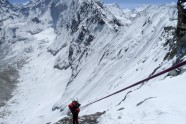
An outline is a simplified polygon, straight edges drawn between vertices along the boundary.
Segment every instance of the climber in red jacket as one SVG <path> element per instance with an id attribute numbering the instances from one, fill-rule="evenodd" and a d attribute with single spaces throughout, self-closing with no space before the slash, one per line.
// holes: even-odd
<path id="1" fill-rule="evenodd" d="M 78 103 L 78 101 L 74 101 L 76 100 L 72 101 L 72 103 L 68 105 L 69 108 L 73 116 L 73 124 L 79 124 L 78 119 L 78 115 L 80 111 L 80 108 L 79 108 L 81 104 Z"/>

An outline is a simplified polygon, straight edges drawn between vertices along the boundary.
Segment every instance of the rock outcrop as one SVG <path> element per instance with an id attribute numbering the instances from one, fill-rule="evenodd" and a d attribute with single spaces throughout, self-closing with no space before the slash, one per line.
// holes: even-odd
<path id="1" fill-rule="evenodd" d="M 106 113 L 104 112 L 97 112 L 97 113 L 89 115 L 86 115 L 79 117 L 79 124 L 98 124 L 98 121 L 99 117 L 103 115 L 104 114 Z M 62 119 L 55 123 L 56 124 L 72 124 L 72 117 L 66 117 Z M 50 124 L 49 122 L 48 124 Z"/>
<path id="2" fill-rule="evenodd" d="M 185 54 L 186 56 L 186 6 L 185 8 L 186 4 L 186 0 L 178 0 L 177 6 L 178 10 L 178 16 L 177 31 L 177 46 L 179 59 L 183 57 Z"/>

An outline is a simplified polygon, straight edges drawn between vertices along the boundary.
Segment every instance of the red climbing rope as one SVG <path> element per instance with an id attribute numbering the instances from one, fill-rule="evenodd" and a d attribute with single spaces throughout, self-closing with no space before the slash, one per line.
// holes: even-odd
<path id="1" fill-rule="evenodd" d="M 83 106 L 81 106 L 83 107 L 81 108 L 86 107 L 90 105 L 100 101 L 107 98 L 119 93 L 131 88 L 143 83 L 152 79 L 159 76 L 171 71 L 184 65 L 186 65 L 186 60 L 173 66 L 165 70 L 158 73 L 147 78 L 133 84 L 120 90 L 113 93 L 97 100 L 89 103 Z"/>

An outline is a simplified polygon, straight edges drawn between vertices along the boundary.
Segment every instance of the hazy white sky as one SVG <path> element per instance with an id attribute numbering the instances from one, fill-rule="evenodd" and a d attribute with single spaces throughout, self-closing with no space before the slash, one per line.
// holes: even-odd
<path id="1" fill-rule="evenodd" d="M 105 2 L 103 3 L 117 3 L 123 8 L 127 7 L 130 8 L 134 8 L 134 7 L 146 4 L 163 4 L 175 2 L 176 4 L 177 0 L 101 0 Z"/>
<path id="2" fill-rule="evenodd" d="M 133 8 L 137 6 L 139 6 L 145 4 L 162 4 L 174 2 L 177 2 L 177 0 L 101 0 L 105 3 L 117 3 L 123 8 Z M 23 3 L 29 0 L 9 0 L 10 2 L 15 3 Z"/>

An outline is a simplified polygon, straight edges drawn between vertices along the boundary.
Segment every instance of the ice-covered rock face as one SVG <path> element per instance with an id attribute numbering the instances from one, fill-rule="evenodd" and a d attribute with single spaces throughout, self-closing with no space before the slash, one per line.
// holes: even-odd
<path id="1" fill-rule="evenodd" d="M 53 21 L 55 27 L 58 21 L 61 21 L 61 23 L 65 23 L 69 21 L 72 17 L 74 14 L 76 10 L 79 5 L 79 4 L 78 0 L 62 0 L 64 1 L 60 0 L 62 1 L 56 0 L 54 0 L 52 3 L 50 8 L 51 14 Z"/>
<path id="2" fill-rule="evenodd" d="M 120 25 L 120 24 L 113 14 L 105 7 L 103 5 L 100 1 L 95 1 L 93 0 L 76 2 L 73 0 L 69 1 L 57 2 L 53 1 L 51 8 L 51 13 L 56 30 L 57 35 L 56 42 L 49 47 L 48 51 L 52 53 L 53 55 L 57 55 L 58 53 L 58 57 L 56 60 L 55 66 L 53 67 L 60 69 L 68 69 L 70 66 L 72 69 L 72 74 L 71 81 L 68 82 L 70 83 L 75 78 L 80 70 L 81 63 L 82 63 L 88 54 L 88 50 L 90 45 L 91 45 L 93 40 L 97 37 L 99 33 L 103 31 L 103 28 L 108 28 L 108 30 L 118 31 L 117 30 L 117 29 Z M 63 50 L 61 49 L 67 49 L 67 50 L 65 55 L 59 53 Z M 69 48 L 64 48 L 67 47 Z"/>

